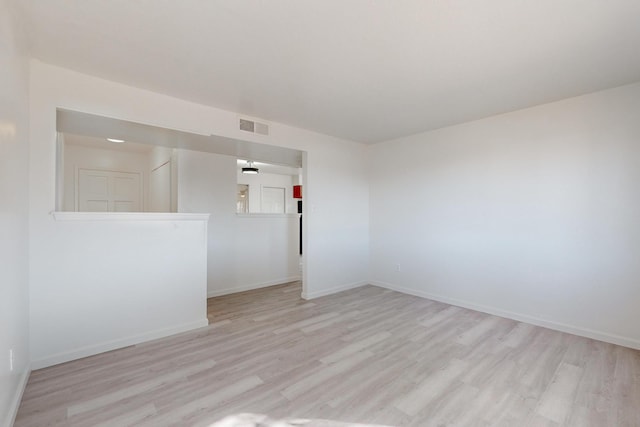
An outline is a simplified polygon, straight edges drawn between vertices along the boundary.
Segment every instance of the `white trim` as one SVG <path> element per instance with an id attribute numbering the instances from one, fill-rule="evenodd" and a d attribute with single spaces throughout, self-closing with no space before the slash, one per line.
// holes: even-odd
<path id="1" fill-rule="evenodd" d="M 6 417 L 6 426 L 13 426 L 15 421 L 22 398 L 29 378 L 31 373 L 31 366 L 27 364 L 27 367 L 21 376 L 17 392 L 14 396 L 9 406 L 9 410 Z"/>
<path id="2" fill-rule="evenodd" d="M 478 304 L 467 301 L 457 299 L 394 285 L 388 283 L 377 281 L 370 281 L 372 285 L 387 289 L 436 301 L 510 319 L 554 330 L 622 346 L 640 350 L 640 341 L 632 338 L 617 335 L 580 327 L 543 319 L 498 308 Z"/>
<path id="3" fill-rule="evenodd" d="M 238 213 L 235 215 L 239 218 L 298 218 L 300 214 L 296 213 Z"/>
<path id="4" fill-rule="evenodd" d="M 63 209 L 65 192 L 64 189 L 64 167 L 65 151 L 64 134 L 58 131 L 56 134 L 56 170 L 55 174 L 56 188 L 56 199 L 55 203 L 56 209 Z M 75 198 L 75 192 L 73 197 Z M 75 199 L 74 203 L 75 206 Z"/>
<path id="5" fill-rule="evenodd" d="M 39 369 L 82 358 L 113 350 L 173 335 L 208 326 L 208 319 L 205 319 L 157 330 L 151 331 L 141 334 L 88 346 L 69 351 L 48 356 L 32 362 L 32 369 Z"/>
<path id="6" fill-rule="evenodd" d="M 357 282 L 338 286 L 323 290 L 310 293 L 303 291 L 301 295 L 303 299 L 308 300 L 329 295 L 356 288 L 367 285 L 370 283 L 362 280 L 361 282 Z"/>
<path id="7" fill-rule="evenodd" d="M 295 281 L 301 280 L 301 276 L 293 276 L 284 278 L 261 283 L 241 286 L 232 288 L 228 288 L 217 290 L 210 290 L 207 294 L 207 298 L 210 298 L 225 295 L 247 291 L 272 286 L 278 285 Z"/>
<path id="8" fill-rule="evenodd" d="M 54 211 L 51 214 L 56 221 L 195 221 L 199 220 L 204 221 L 209 221 L 210 214 L 200 213 L 159 213 L 137 212 L 62 212 Z"/>

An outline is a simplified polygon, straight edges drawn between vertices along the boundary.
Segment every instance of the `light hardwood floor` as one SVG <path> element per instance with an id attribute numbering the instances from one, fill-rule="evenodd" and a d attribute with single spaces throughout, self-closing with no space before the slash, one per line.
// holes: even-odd
<path id="1" fill-rule="evenodd" d="M 292 283 L 208 300 L 210 327 L 32 372 L 15 426 L 71 425 L 76 426 L 135 426 L 200 425 L 204 426 L 227 415 L 248 412 L 267 414 L 276 418 L 303 417 L 400 426 L 640 426 L 640 352 L 637 351 L 370 286 L 309 301 L 300 300 L 300 283 Z"/>

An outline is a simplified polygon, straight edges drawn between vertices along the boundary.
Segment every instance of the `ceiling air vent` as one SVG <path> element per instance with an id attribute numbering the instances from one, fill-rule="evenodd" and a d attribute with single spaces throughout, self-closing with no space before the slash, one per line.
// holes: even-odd
<path id="1" fill-rule="evenodd" d="M 256 122 L 250 120 L 244 119 L 239 119 L 239 129 L 245 131 L 259 134 L 264 135 L 269 135 L 269 127 L 267 124 Z"/>

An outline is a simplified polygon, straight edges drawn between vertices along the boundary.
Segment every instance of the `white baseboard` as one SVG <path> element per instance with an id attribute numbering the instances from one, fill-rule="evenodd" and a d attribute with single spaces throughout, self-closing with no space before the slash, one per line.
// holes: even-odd
<path id="1" fill-rule="evenodd" d="M 32 361 L 31 365 L 34 370 L 90 356 L 124 347 L 141 343 L 200 328 L 208 326 L 208 319 L 205 319 L 157 330 L 150 331 L 145 333 L 125 338 L 92 345 L 52 355 Z"/>
<path id="2" fill-rule="evenodd" d="M 403 287 L 379 281 L 370 281 L 372 285 L 444 303 L 490 314 L 554 330 L 622 346 L 640 350 L 640 341 L 632 338 L 617 335 L 552 321 L 489 306 L 482 305 L 463 300 L 448 297 Z"/>
<path id="3" fill-rule="evenodd" d="M 209 290 L 207 293 L 207 298 L 210 298 L 225 295 L 241 292 L 258 289 L 266 287 L 278 285 L 295 281 L 301 280 L 301 276 L 293 276 L 256 284 L 244 285 L 236 287 L 230 288 Z"/>
<path id="4" fill-rule="evenodd" d="M 302 294 L 302 299 L 308 300 L 320 297 L 325 296 L 344 291 L 360 287 L 370 283 L 366 281 L 360 281 L 362 282 L 357 282 L 349 284 L 342 285 L 319 291 L 309 293 L 304 291 Z"/>
<path id="5" fill-rule="evenodd" d="M 28 365 L 24 372 L 21 376 L 17 391 L 13 398 L 9 407 L 9 410 L 6 416 L 6 424 L 3 424 L 4 426 L 9 427 L 13 426 L 16 418 L 21 401 L 31 372 L 31 367 Z"/>

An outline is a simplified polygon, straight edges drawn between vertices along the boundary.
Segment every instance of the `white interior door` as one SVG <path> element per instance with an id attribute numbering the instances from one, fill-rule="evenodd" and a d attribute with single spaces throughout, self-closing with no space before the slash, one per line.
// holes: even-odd
<path id="1" fill-rule="evenodd" d="M 267 187 L 265 185 L 262 189 L 262 198 L 261 209 L 262 213 L 285 213 L 285 189 L 280 187 Z"/>
<path id="2" fill-rule="evenodd" d="M 76 184 L 76 210 L 86 212 L 138 212 L 142 210 L 142 182 L 140 173 L 132 172 L 109 171 L 86 169 L 78 169 Z"/>

